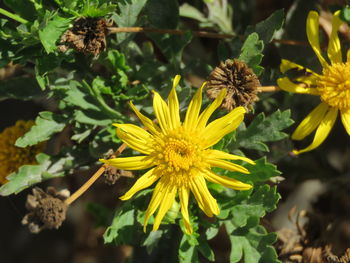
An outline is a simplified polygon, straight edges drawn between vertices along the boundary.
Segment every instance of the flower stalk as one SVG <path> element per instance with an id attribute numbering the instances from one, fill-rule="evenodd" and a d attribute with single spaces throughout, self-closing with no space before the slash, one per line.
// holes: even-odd
<path id="1" fill-rule="evenodd" d="M 23 24 L 26 24 L 30 22 L 25 19 L 4 9 L 2 8 L 0 8 L 0 14 L 1 14 L 10 18 Z"/>

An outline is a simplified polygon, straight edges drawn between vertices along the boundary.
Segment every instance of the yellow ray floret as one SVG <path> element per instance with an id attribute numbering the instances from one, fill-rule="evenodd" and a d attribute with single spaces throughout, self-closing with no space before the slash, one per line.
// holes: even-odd
<path id="1" fill-rule="evenodd" d="M 297 140 L 301 140 L 315 131 L 314 139 L 311 144 L 302 150 L 294 150 L 293 153 L 298 154 L 313 150 L 323 143 L 333 127 L 339 113 L 340 113 L 342 122 L 348 134 L 350 135 L 350 60 L 350 51 L 347 52 L 347 60 L 344 64 L 342 61 L 341 44 L 337 32 L 342 23 L 340 17 L 340 11 L 335 12 L 332 19 L 332 30 L 328 45 L 327 53 L 330 64 L 328 63 L 322 54 L 319 41 L 319 16 L 317 12 L 311 11 L 308 16 L 306 29 L 308 40 L 312 48 L 319 60 L 323 68 L 322 74 L 318 74 L 295 63 L 283 59 L 280 68 L 281 72 L 285 73 L 290 70 L 295 69 L 301 72 L 304 71 L 305 75 L 291 79 L 287 77 L 283 77 L 277 80 L 278 85 L 285 91 L 302 94 L 319 95 L 321 102 L 299 125 L 292 135 L 292 139 Z"/>
<path id="2" fill-rule="evenodd" d="M 158 93 L 154 91 L 153 105 L 158 124 L 155 123 L 138 111 L 136 107 L 131 103 L 130 104 L 135 113 L 146 127 L 147 131 L 132 124 L 116 124 L 118 137 L 130 147 L 145 155 L 130 157 L 123 157 L 106 160 L 102 159 L 101 161 L 120 169 L 133 170 L 151 169 L 139 178 L 131 188 L 120 199 L 125 200 L 132 198 L 135 193 L 148 187 L 157 182 L 145 215 L 144 224 L 145 231 L 150 217 L 157 212 L 154 221 L 153 230 L 157 230 L 163 218 L 177 198 L 180 202 L 181 212 L 186 232 L 191 235 L 192 229 L 189 214 L 188 204 L 191 192 L 199 206 L 207 216 L 219 215 L 219 207 L 215 199 L 210 193 L 206 184 L 206 180 L 237 190 L 248 190 L 253 186 L 228 177 L 217 175 L 211 171 L 211 167 L 217 167 L 246 174 L 250 172 L 244 167 L 230 161 L 239 160 L 252 164 L 256 164 L 247 157 L 239 156 L 208 148 L 218 142 L 222 137 L 236 129 L 243 120 L 245 112 L 244 107 L 238 107 L 226 115 L 209 123 L 208 121 L 212 114 L 221 104 L 226 94 L 226 90 L 222 91 L 212 104 L 201 113 L 202 99 L 202 91 L 205 84 L 197 91 L 190 103 L 183 124 L 180 119 L 179 104 L 176 88 L 181 76 L 176 76 L 173 82 L 173 86 L 166 103 Z"/>

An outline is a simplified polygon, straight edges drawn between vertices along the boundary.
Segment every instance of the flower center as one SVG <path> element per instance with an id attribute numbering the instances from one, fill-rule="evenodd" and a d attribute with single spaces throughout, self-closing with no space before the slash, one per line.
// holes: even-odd
<path id="1" fill-rule="evenodd" d="M 328 67 L 323 69 L 323 74 L 318 82 L 317 89 L 319 90 L 322 101 L 333 107 L 340 109 L 341 110 L 350 108 L 350 62 L 346 63 L 336 63 Z"/>
<path id="2" fill-rule="evenodd" d="M 171 132 L 160 140 L 154 147 L 155 151 L 154 153 L 156 157 L 158 169 L 171 173 L 175 172 L 180 174 L 184 171 L 187 175 L 193 167 L 197 167 L 201 162 L 201 150 L 199 144 L 196 139 L 196 136 L 188 134 L 181 128 Z"/>

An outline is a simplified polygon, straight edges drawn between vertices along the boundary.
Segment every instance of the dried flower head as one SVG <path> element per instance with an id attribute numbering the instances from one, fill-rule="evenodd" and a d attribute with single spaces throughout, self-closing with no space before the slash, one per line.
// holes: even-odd
<path id="1" fill-rule="evenodd" d="M 67 205 L 63 202 L 70 195 L 69 191 L 65 189 L 58 192 L 52 187 L 48 187 L 46 193 L 41 189 L 37 187 L 32 190 L 33 194 L 27 196 L 26 207 L 29 213 L 25 215 L 21 224 L 28 225 L 30 232 L 34 233 L 38 233 L 44 229 L 48 229 L 59 228 L 66 217 Z"/>
<path id="2" fill-rule="evenodd" d="M 207 96 L 212 99 L 216 99 L 221 90 L 225 88 L 227 89 L 227 93 L 221 106 L 227 110 L 231 110 L 239 106 L 242 106 L 246 108 L 250 108 L 250 105 L 254 102 L 258 100 L 257 93 L 257 87 L 261 86 L 259 81 L 253 70 L 248 67 L 245 62 L 235 59 L 231 60 L 229 59 L 222 63 L 214 69 L 209 76 L 207 84 Z"/>
<path id="3" fill-rule="evenodd" d="M 74 22 L 73 27 L 67 30 L 61 37 L 59 49 L 60 51 L 64 52 L 71 48 L 83 53 L 87 54 L 88 53 L 92 54 L 96 56 L 106 49 L 106 45 L 107 27 L 111 25 L 106 19 L 101 18 L 81 17 Z"/>
<path id="4" fill-rule="evenodd" d="M 34 121 L 28 121 L 18 120 L 15 125 L 5 128 L 0 134 L 0 184 L 3 184 L 7 182 L 6 177 L 11 173 L 17 171 L 18 168 L 25 164 L 35 164 L 36 162 L 35 155 L 42 152 L 45 146 L 45 143 L 41 143 L 36 145 L 24 148 L 16 147 L 15 143 L 17 139 L 25 134 L 34 125 Z"/>

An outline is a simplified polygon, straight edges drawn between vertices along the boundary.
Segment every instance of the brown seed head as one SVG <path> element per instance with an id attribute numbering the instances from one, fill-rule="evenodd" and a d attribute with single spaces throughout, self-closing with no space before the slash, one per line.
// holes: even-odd
<path id="1" fill-rule="evenodd" d="M 87 54 L 88 53 L 92 54 L 96 56 L 106 49 L 106 44 L 107 27 L 112 24 L 105 19 L 101 18 L 81 17 L 76 20 L 72 28 L 67 30 L 61 37 L 59 49 L 60 51 L 64 52 L 71 48 L 83 53 Z"/>
<path id="2" fill-rule="evenodd" d="M 259 81 L 257 77 L 252 70 L 247 66 L 245 62 L 235 59 L 231 60 L 229 59 L 222 63 L 214 69 L 209 76 L 207 84 L 207 94 L 209 98 L 214 99 L 216 98 L 222 89 L 227 88 L 227 94 L 222 104 L 222 107 L 228 110 L 231 110 L 236 107 L 242 106 L 248 109 L 250 108 L 252 103 L 258 100 L 257 93 L 257 87 L 261 86 Z"/>
<path id="3" fill-rule="evenodd" d="M 32 233 L 38 233 L 44 229 L 48 229 L 59 228 L 66 217 L 67 206 L 63 201 L 69 196 L 69 192 L 65 190 L 58 192 L 52 187 L 48 187 L 47 191 L 45 192 L 41 189 L 36 187 L 32 190 L 33 194 L 27 197 L 26 207 L 29 211 L 22 220 L 22 224 L 28 225 L 29 229 Z"/>

